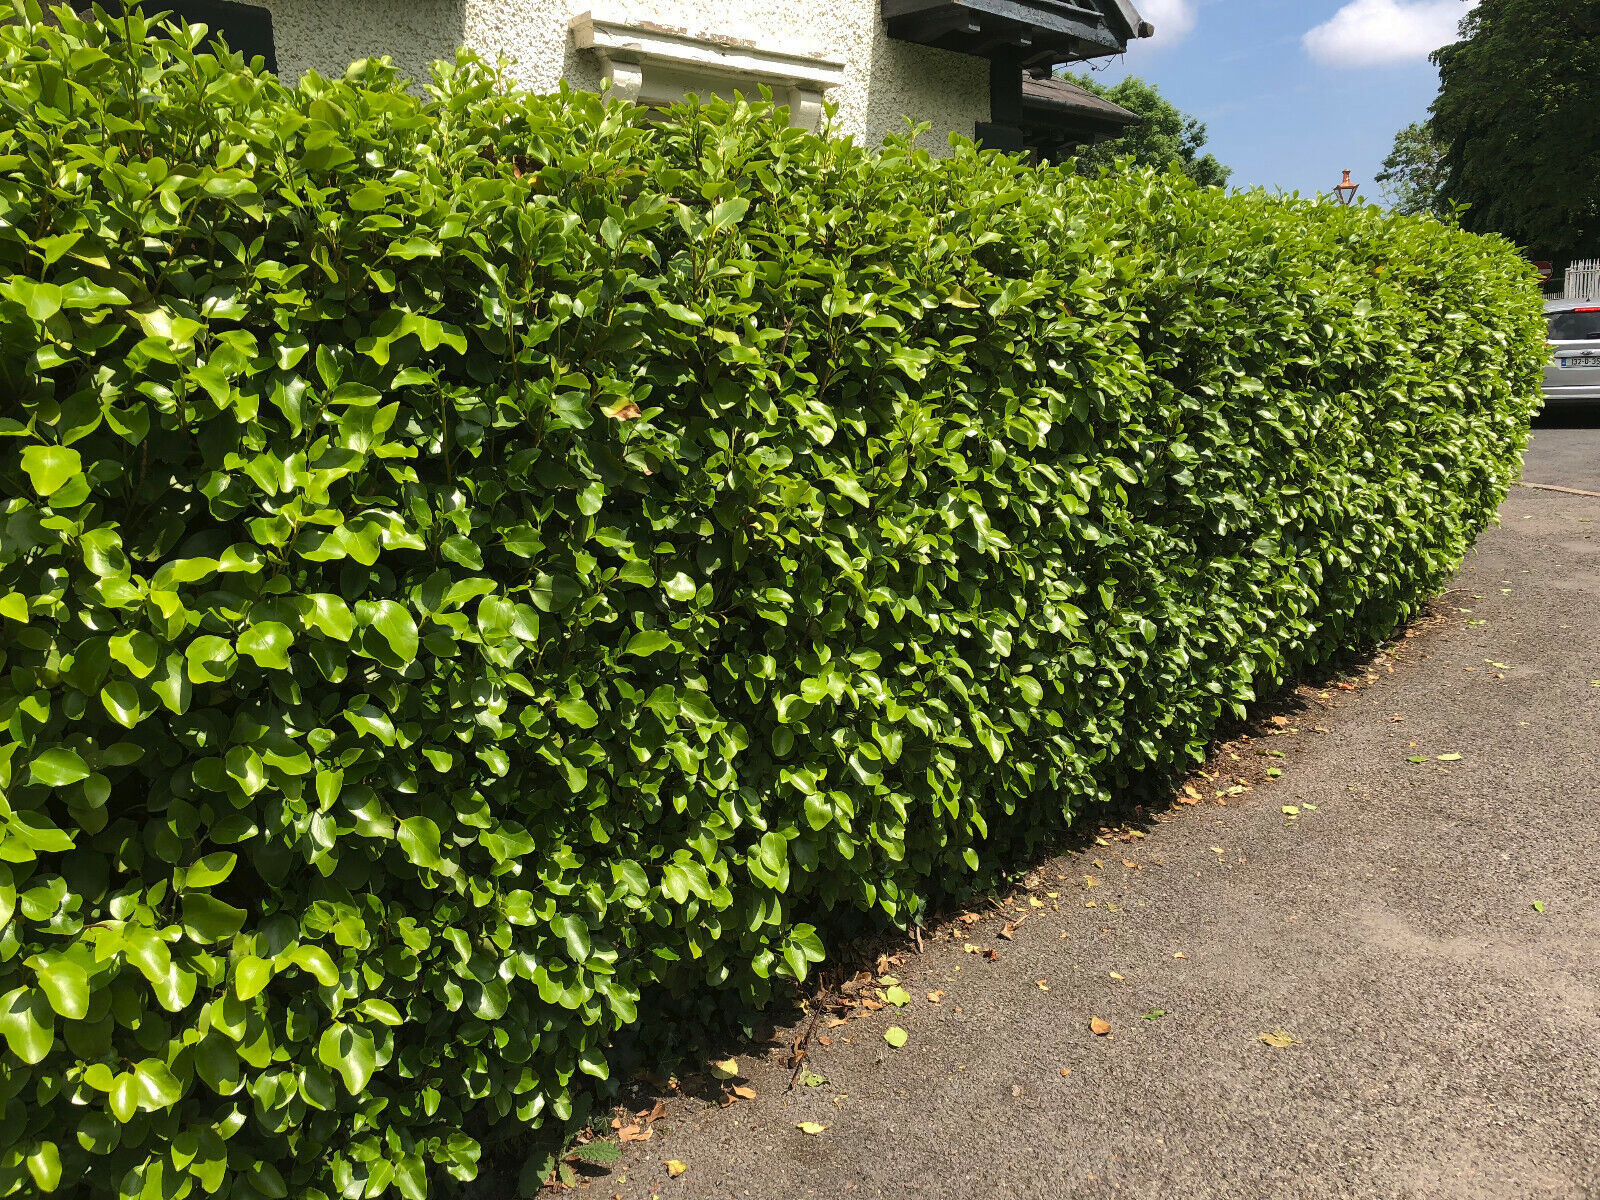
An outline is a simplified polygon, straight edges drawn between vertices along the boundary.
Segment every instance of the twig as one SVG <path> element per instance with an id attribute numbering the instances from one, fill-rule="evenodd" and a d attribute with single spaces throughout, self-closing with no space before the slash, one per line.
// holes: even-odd
<path id="1" fill-rule="evenodd" d="M 807 1049 L 817 1023 L 821 1015 L 822 1007 L 819 1003 L 813 1011 L 811 1019 L 804 1034 L 794 1045 L 793 1053 L 794 1057 L 793 1069 L 787 1090 L 793 1090 L 799 1078 L 800 1072 L 808 1053 Z"/>

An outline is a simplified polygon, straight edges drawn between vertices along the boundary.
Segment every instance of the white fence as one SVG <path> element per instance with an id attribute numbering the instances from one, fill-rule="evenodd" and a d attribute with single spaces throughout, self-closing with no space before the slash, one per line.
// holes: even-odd
<path id="1" fill-rule="evenodd" d="M 1600 260 L 1580 260 L 1572 263 L 1564 272 L 1564 298 L 1570 300 L 1600 300 Z"/>

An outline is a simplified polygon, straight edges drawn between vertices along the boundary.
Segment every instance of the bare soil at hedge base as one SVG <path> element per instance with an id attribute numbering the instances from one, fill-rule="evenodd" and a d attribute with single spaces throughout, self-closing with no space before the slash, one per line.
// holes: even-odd
<path id="1" fill-rule="evenodd" d="M 1084 1198 L 1578 1198 L 1600 1190 L 1600 748 L 1600 500 L 1518 488 L 1432 616 L 1347 678 L 1354 691 L 1302 689 L 1267 709 L 1252 734 L 1222 745 L 1195 784 L 1203 801 L 1156 814 L 1149 825 L 1040 865 L 1005 908 L 946 928 L 887 968 L 911 1000 L 816 1029 L 800 1074 L 827 1082 L 789 1088 L 791 1043 L 806 1027 L 781 1031 L 758 1055 L 740 1055 L 741 1084 L 756 1093 L 725 1108 L 675 1095 L 614 1171 L 585 1182 L 586 1195 L 667 1198 L 949 1197 Z M 1600 430 L 1538 430 L 1524 479 L 1600 491 Z M 684 1079 L 681 1092 L 715 1093 L 708 1079 Z M 901 1050 L 883 1040 L 892 1024 L 909 1034 Z"/>

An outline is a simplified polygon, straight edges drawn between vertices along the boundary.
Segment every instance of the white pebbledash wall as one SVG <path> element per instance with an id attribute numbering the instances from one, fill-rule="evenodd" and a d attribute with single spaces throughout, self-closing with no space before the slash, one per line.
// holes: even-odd
<path id="1" fill-rule="evenodd" d="M 907 117 L 933 123 L 932 135 L 922 143 L 939 153 L 951 131 L 970 137 L 976 122 L 989 120 L 987 60 L 891 40 L 879 15 L 879 0 L 337 0 L 250 0 L 271 11 L 280 74 L 293 80 L 309 69 L 336 76 L 354 59 L 387 54 L 411 77 L 426 80 L 431 62 L 451 58 L 462 44 L 488 57 L 513 59 L 512 75 L 519 86 L 550 91 L 563 77 L 576 89 L 597 90 L 608 78 L 619 94 L 650 103 L 683 90 L 754 93 L 758 83 L 767 82 L 780 102 L 790 103 L 795 124 L 814 125 L 821 97 L 838 104 L 836 131 L 873 144 L 904 128 Z"/>

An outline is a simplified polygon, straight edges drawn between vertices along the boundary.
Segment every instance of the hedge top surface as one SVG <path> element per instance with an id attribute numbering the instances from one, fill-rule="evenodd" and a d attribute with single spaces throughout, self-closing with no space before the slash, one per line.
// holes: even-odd
<path id="1" fill-rule="evenodd" d="M 432 1181 L 473 1176 L 484 1138 L 582 1115 L 611 1073 L 618 1031 L 659 1033 L 661 1013 L 760 1006 L 823 958 L 823 939 L 862 919 L 908 923 L 1118 791 L 1164 778 L 1256 693 L 1337 649 L 1393 629 L 1453 570 L 1515 476 L 1544 351 L 1532 272 L 1504 242 L 1368 210 L 1198 189 L 1178 176 L 1133 172 L 1088 180 L 958 146 L 937 160 L 902 139 L 876 151 L 795 131 L 765 106 L 716 104 L 655 115 L 575 93 L 529 97 L 466 57 L 416 96 L 381 62 L 291 88 L 142 20 L 44 22 L 31 1 L 0 32 L 0 682 L 0 1195 L 79 1188 L 94 1196 L 423 1197 Z"/>

